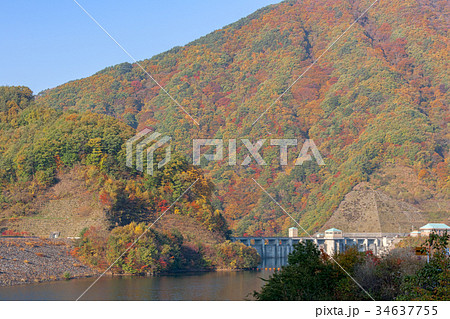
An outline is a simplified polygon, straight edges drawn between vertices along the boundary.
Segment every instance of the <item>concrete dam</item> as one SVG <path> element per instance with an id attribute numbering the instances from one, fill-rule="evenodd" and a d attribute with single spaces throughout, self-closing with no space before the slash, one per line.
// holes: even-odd
<path id="1" fill-rule="evenodd" d="M 326 230 L 325 234 L 319 234 L 312 237 L 233 237 L 232 242 L 240 242 L 256 249 L 261 258 L 286 258 L 294 249 L 294 245 L 300 242 L 312 241 L 319 249 L 323 249 L 327 254 L 332 255 L 345 250 L 350 247 L 356 247 L 360 252 L 370 251 L 379 256 L 388 252 L 394 245 L 397 238 L 402 237 L 408 234 L 400 233 L 343 233 L 336 229 Z"/>

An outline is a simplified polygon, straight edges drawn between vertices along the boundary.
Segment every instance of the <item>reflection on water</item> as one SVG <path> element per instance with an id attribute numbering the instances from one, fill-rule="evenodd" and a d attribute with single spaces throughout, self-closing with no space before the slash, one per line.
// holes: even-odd
<path id="1" fill-rule="evenodd" d="M 264 283 L 260 278 L 268 278 L 273 271 L 245 271 L 241 272 L 217 272 L 176 275 L 177 276 L 145 277 L 103 277 L 97 283 L 81 300 L 240 300 L 251 299 L 250 295 L 254 290 L 258 290 Z M 93 282 L 94 278 L 73 280 L 0 288 L 0 300 L 74 300 Z"/>
<path id="2" fill-rule="evenodd" d="M 251 293 L 255 290 L 259 290 L 264 283 L 261 278 L 267 279 L 274 272 L 274 268 L 278 268 L 285 264 L 286 260 L 278 259 L 267 259 L 262 261 L 259 270 L 251 271 L 225 272 L 214 272 L 185 274 L 155 277 L 102 277 L 81 300 L 190 300 L 194 301 L 201 300 L 252 300 Z M 0 287 L 0 300 L 75 300 L 96 278 L 85 278 L 81 279 L 8 287 Z"/>
<path id="3" fill-rule="evenodd" d="M 283 266 L 287 264 L 287 257 L 285 258 L 267 258 L 262 260 L 260 265 L 258 265 L 258 269 L 259 269 L 263 270 L 267 268 L 268 270 L 279 269 Z"/>

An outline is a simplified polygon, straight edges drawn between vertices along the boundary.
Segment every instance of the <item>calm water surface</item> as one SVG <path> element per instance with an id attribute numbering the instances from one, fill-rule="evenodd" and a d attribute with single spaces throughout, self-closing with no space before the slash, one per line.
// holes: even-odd
<path id="1" fill-rule="evenodd" d="M 266 261 L 260 266 L 262 270 L 233 272 L 213 272 L 154 277 L 102 277 L 81 300 L 190 300 L 194 301 L 207 300 L 251 300 L 251 294 L 254 290 L 258 290 L 265 283 L 261 278 L 267 279 L 275 271 L 271 270 L 264 270 L 267 267 L 280 267 L 284 261 Z M 85 278 L 66 281 L 62 281 L 0 288 L 0 300 L 75 300 L 96 278 Z"/>

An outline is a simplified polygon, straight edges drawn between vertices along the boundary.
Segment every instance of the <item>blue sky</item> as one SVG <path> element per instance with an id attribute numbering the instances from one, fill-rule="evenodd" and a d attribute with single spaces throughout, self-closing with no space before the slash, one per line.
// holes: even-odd
<path id="1" fill-rule="evenodd" d="M 36 94 L 45 88 L 51 88 L 63 83 L 91 75 L 105 67 L 132 60 L 79 8 L 73 0 L 13 0 L 15 1 L 0 1 L 0 85 L 24 85 L 30 87 Z M 106 0 L 77 0 L 136 60 L 143 60 L 178 45 L 183 45 L 199 37 L 244 17 L 260 8 L 270 4 L 279 2 L 279 0 L 225 0 L 221 1 L 201 0 L 170 0 L 158 1 L 130 0 L 126 1 Z"/>

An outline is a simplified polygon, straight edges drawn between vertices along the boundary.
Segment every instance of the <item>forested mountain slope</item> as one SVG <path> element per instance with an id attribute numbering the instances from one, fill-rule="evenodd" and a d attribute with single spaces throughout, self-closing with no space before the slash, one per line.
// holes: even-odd
<path id="1" fill-rule="evenodd" d="M 134 129 L 111 116 L 89 112 L 61 111 L 36 105 L 31 90 L 25 87 L 0 87 L 0 236 L 30 235 L 47 238 L 52 232 L 58 232 L 63 237 L 81 237 L 71 254 L 102 271 L 115 264 L 111 270 L 118 273 L 139 274 L 191 270 L 254 268 L 260 262 L 256 250 L 241 243 L 233 243 L 227 240 L 230 232 L 221 212 L 212 205 L 211 198 L 214 184 L 202 174 L 202 170 L 176 154 L 172 154 L 172 160 L 151 177 L 125 166 L 125 142 L 135 134 Z M 157 158 L 165 155 L 157 152 Z"/>
<path id="2" fill-rule="evenodd" d="M 191 158 L 192 138 L 247 138 L 254 142 L 260 139 L 282 138 L 313 139 L 325 160 L 325 167 L 309 161 L 302 166 L 293 166 L 302 144 L 289 150 L 289 166 L 280 166 L 278 149 L 266 142 L 261 153 L 268 165 L 228 166 L 227 161 L 204 163 L 204 168 L 217 186 L 214 203 L 221 210 L 236 234 L 264 234 L 283 233 L 294 223 L 252 181 L 252 177 L 264 186 L 285 209 L 308 230 L 316 230 L 323 226 L 353 187 L 365 181 L 382 194 L 416 207 L 426 219 L 445 220 L 448 216 L 449 185 L 448 132 L 449 112 L 448 36 L 449 16 L 447 1 L 433 0 L 378 1 L 325 55 L 321 55 L 373 1 L 359 0 L 303 0 L 284 2 L 261 9 L 247 17 L 182 47 L 178 47 L 139 63 L 201 124 L 197 125 L 135 64 L 125 63 L 105 69 L 90 77 L 68 83 L 41 93 L 36 101 L 39 105 L 64 111 L 77 110 L 90 111 L 111 115 L 138 129 L 147 126 L 172 137 L 172 144 L 179 153 Z M 253 126 L 254 121 L 320 56 L 319 61 Z M 248 154 L 238 139 L 238 165 Z M 394 172 L 413 172 L 413 180 Z M 405 223 L 400 223 L 403 231 L 408 231 Z"/>
<path id="3" fill-rule="evenodd" d="M 172 161 L 153 176 L 146 175 L 125 166 L 125 142 L 135 134 L 134 129 L 110 116 L 88 112 L 63 112 L 35 105 L 32 93 L 27 87 L 0 87 L 0 205 L 0 226 L 9 230 L 23 230 L 35 235 L 48 236 L 50 229 L 61 231 L 63 236 L 77 236 L 84 227 L 97 226 L 107 228 L 126 225 L 132 222 L 153 222 L 177 199 L 174 209 L 175 214 L 189 216 L 207 230 L 224 239 L 229 232 L 220 211 L 214 209 L 210 201 L 213 184 L 203 176 L 202 171 L 188 163 L 186 159 L 174 156 Z M 180 196 L 196 181 L 187 195 Z"/>

